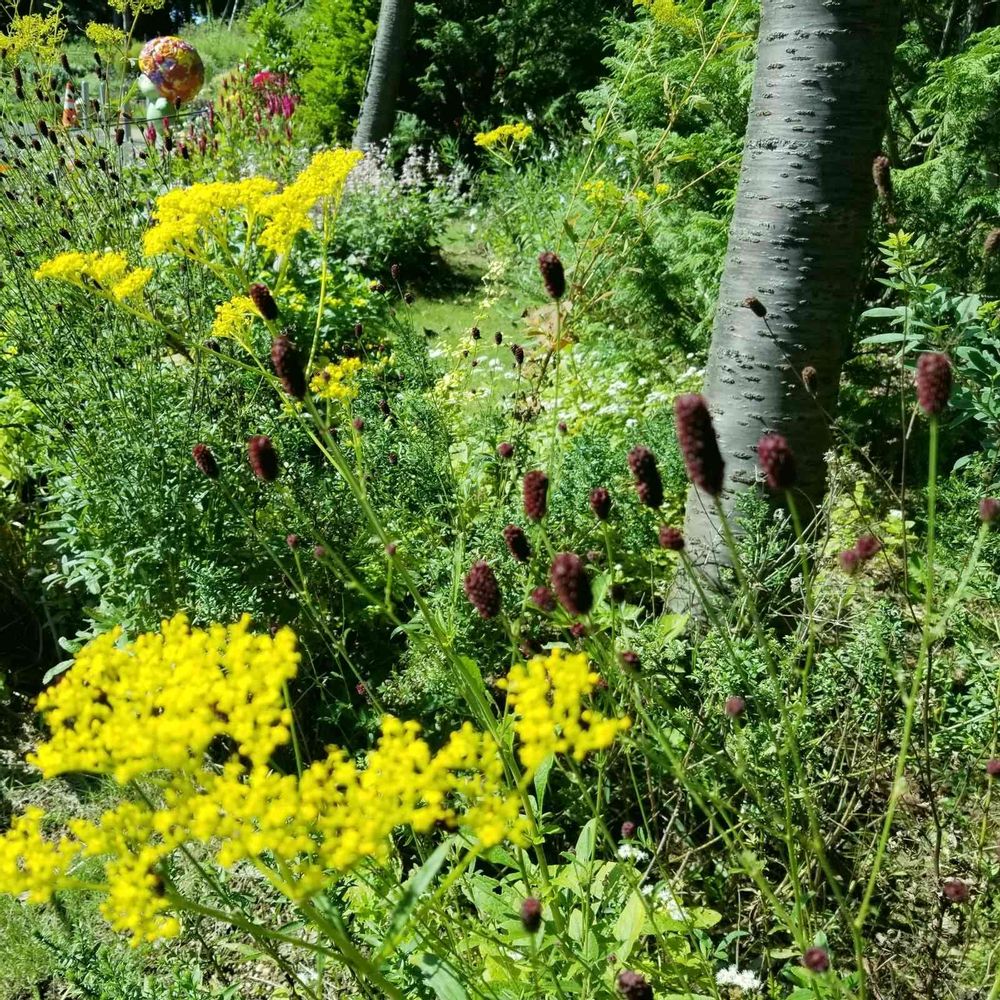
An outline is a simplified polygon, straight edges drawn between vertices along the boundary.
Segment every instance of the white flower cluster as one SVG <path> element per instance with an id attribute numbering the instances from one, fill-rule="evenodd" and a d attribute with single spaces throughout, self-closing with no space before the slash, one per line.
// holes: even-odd
<path id="1" fill-rule="evenodd" d="M 649 857 L 648 853 L 636 845 L 626 843 L 622 843 L 618 848 L 617 853 L 620 860 L 631 860 L 637 865 L 645 862 Z"/>
<path id="2" fill-rule="evenodd" d="M 739 990 L 743 993 L 750 993 L 762 991 L 763 984 L 759 977 L 751 971 L 747 970 L 740 971 L 736 965 L 732 965 L 717 972 L 716 981 L 717 985 L 732 987 Z"/>
<path id="3" fill-rule="evenodd" d="M 686 919 L 686 914 L 670 887 L 666 885 L 659 886 L 647 885 L 642 888 L 643 895 L 653 897 L 654 902 L 666 909 L 668 917 L 674 920 L 682 921 Z"/>

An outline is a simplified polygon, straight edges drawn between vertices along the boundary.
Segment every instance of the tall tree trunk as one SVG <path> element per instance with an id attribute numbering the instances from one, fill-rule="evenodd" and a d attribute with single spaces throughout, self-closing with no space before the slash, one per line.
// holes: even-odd
<path id="1" fill-rule="evenodd" d="M 414 9 L 414 0 L 382 0 L 358 127 L 353 140 L 354 149 L 363 149 L 388 137 L 393 129 L 398 91 Z"/>
<path id="2" fill-rule="evenodd" d="M 726 467 L 723 507 L 731 512 L 737 494 L 754 486 L 757 476 L 755 445 L 767 431 L 785 435 L 797 456 L 802 508 L 818 503 L 825 489 L 825 454 L 831 441 L 828 417 L 836 407 L 839 379 L 860 276 L 874 192 L 872 165 L 881 142 L 901 0 L 763 0 L 758 52 L 745 149 L 708 360 L 705 393 L 712 409 Z M 686 536 L 693 558 L 711 573 L 713 565 L 727 562 L 715 511 L 707 498 L 692 490 L 687 505 Z M 764 320 L 743 304 L 754 296 L 768 309 Z"/>

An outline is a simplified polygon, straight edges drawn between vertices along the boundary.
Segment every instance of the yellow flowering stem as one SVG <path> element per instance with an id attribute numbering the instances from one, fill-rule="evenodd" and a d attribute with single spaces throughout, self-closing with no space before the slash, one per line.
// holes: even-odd
<path id="1" fill-rule="evenodd" d="M 328 958 L 339 959 L 338 953 L 317 943 L 272 929 L 230 912 L 205 905 L 197 902 L 172 890 L 167 890 L 167 897 L 176 909 L 188 912 L 225 923 L 244 931 L 256 939 L 262 938 L 304 949 Z"/>
<path id="2" fill-rule="evenodd" d="M 324 201 L 322 221 L 323 221 L 322 253 L 321 264 L 320 285 L 315 327 L 309 353 L 307 371 L 312 371 L 316 348 L 319 343 L 323 312 L 325 307 L 328 279 L 329 208 L 327 202 Z"/>
<path id="3" fill-rule="evenodd" d="M 355 972 L 383 991 L 390 1000 L 406 1000 L 403 992 L 384 978 L 372 961 L 362 954 L 349 939 L 345 929 L 335 920 L 325 915 L 313 904 L 307 901 L 301 901 L 297 904 L 302 913 L 335 944 L 343 961 Z"/>
<path id="4" fill-rule="evenodd" d="M 296 716 L 288 682 L 284 681 L 282 685 L 282 692 L 285 705 L 292 717 L 292 722 L 290 727 L 289 727 L 295 762 L 297 776 L 301 778 L 303 771 L 303 758 L 300 745 L 298 733 L 298 721 Z"/>
<path id="5" fill-rule="evenodd" d="M 479 856 L 480 850 L 479 846 L 474 846 L 467 851 L 458 864 L 454 865 L 431 898 L 416 911 L 397 932 L 393 939 L 386 938 L 374 956 L 375 961 L 383 961 L 394 953 L 400 940 L 411 924 L 422 927 L 424 914 L 436 908 L 446 894 L 465 873 L 472 863 Z"/>

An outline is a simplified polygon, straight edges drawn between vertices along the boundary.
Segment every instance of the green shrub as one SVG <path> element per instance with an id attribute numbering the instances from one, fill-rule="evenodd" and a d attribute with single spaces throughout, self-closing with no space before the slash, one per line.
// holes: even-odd
<path id="1" fill-rule="evenodd" d="M 310 0 L 297 39 L 297 51 L 306 67 L 299 79 L 303 102 L 299 115 L 314 138 L 328 142 L 349 140 L 358 114 L 368 67 L 369 53 L 376 26 L 371 17 L 373 5 L 362 0 Z"/>
<path id="2" fill-rule="evenodd" d="M 255 70 L 269 70 L 296 77 L 308 67 L 308 63 L 299 47 L 292 20 L 281 12 L 275 0 L 269 0 L 257 8 L 248 17 L 248 25 L 257 37 L 250 52 L 250 59 Z"/>
<path id="3" fill-rule="evenodd" d="M 411 148 L 397 175 L 388 162 L 385 146 L 367 152 L 363 161 L 352 175 L 331 244 L 337 255 L 371 275 L 386 278 L 390 265 L 399 263 L 405 282 L 427 272 L 449 219 L 462 203 L 462 188 L 466 174 L 461 168 L 446 174 L 435 154 Z"/>

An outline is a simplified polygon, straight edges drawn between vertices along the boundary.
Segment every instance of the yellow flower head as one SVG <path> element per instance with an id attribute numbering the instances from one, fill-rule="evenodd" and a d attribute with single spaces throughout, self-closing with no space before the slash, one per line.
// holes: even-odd
<path id="1" fill-rule="evenodd" d="M 595 179 L 585 182 L 582 186 L 588 202 L 594 204 L 602 204 L 622 201 L 623 193 L 619 187 L 612 182 L 602 179 Z"/>
<path id="2" fill-rule="evenodd" d="M 121 302 L 140 295 L 143 290 L 154 274 L 152 268 L 137 268 L 130 271 L 124 278 L 113 285 L 111 291 L 116 301 Z"/>
<path id="3" fill-rule="evenodd" d="M 341 362 L 327 365 L 314 376 L 310 382 L 310 390 L 317 398 L 346 402 L 356 397 L 358 392 L 356 386 L 352 384 L 354 377 L 363 365 L 358 358 L 346 358 Z"/>
<path id="4" fill-rule="evenodd" d="M 645 7 L 658 24 L 676 31 L 680 34 L 685 35 L 697 34 L 698 28 L 698 21 L 693 17 L 685 12 L 676 0 L 635 0 L 636 6 Z"/>
<path id="5" fill-rule="evenodd" d="M 100 50 L 108 51 L 115 50 L 123 50 L 127 40 L 125 33 L 120 29 L 112 25 L 90 21 L 85 30 L 86 37 Z"/>
<path id="6" fill-rule="evenodd" d="M 474 140 L 476 145 L 486 149 L 490 149 L 500 146 L 510 148 L 515 145 L 523 145 L 533 133 L 532 127 L 522 122 L 501 125 L 490 131 L 476 134 Z"/>
<path id="7" fill-rule="evenodd" d="M 292 183 L 281 192 L 268 198 L 260 210 L 269 220 L 260 237 L 261 245 L 277 253 L 286 253 L 291 247 L 297 234 L 311 227 L 310 214 L 321 202 L 326 209 L 336 209 L 343 195 L 348 176 L 364 156 L 360 151 L 337 148 L 316 153 L 311 161 Z"/>
<path id="8" fill-rule="evenodd" d="M 15 818 L 10 828 L 0 840 L 0 890 L 17 895 L 26 893 L 29 902 L 44 903 L 51 899 L 53 893 L 64 884 L 67 871 L 76 852 L 72 845 L 44 838 L 42 831 L 44 811 L 37 807 L 30 807 L 21 815 Z"/>
<path id="9" fill-rule="evenodd" d="M 255 318 L 259 317 L 260 313 L 249 296 L 238 295 L 227 301 L 216 306 L 216 315 L 212 328 L 212 336 L 219 338 L 231 338 L 240 341 L 250 328 Z"/>
<path id="10" fill-rule="evenodd" d="M 197 183 L 190 186 L 169 191 L 159 197 L 153 213 L 154 225 L 145 233 L 143 242 L 145 255 L 182 254 L 197 256 L 203 253 L 206 237 L 227 244 L 232 226 L 239 221 L 251 229 L 262 202 L 278 188 L 275 181 L 261 177 L 255 177 L 236 182 L 219 182 Z"/>
<path id="11" fill-rule="evenodd" d="M 58 12 L 46 16 L 35 14 L 14 14 L 5 35 L 0 35 L 0 55 L 6 59 L 16 60 L 21 55 L 29 55 L 41 62 L 50 62 L 55 60 L 66 33 Z"/>
<path id="12" fill-rule="evenodd" d="M 121 252 L 113 251 L 103 253 L 71 251 L 59 255 L 41 264 L 34 273 L 35 280 L 58 280 L 121 302 L 140 294 L 153 275 L 149 268 L 130 269 L 126 257 Z"/>
<path id="13" fill-rule="evenodd" d="M 213 740 L 228 734 L 246 759 L 262 763 L 287 739 L 290 717 L 282 702 L 281 684 L 295 675 L 299 659 L 292 631 L 281 629 L 273 638 L 251 634 L 249 616 L 232 626 L 214 626 L 208 630 L 192 629 L 183 615 L 177 615 L 157 633 L 140 636 L 134 643 L 120 644 L 120 629 L 104 635 L 84 647 L 64 679 L 40 695 L 37 706 L 52 734 L 30 758 L 47 777 L 72 771 L 109 774 L 122 784 L 139 775 L 161 770 L 186 771 L 201 768 L 203 755 Z"/>
<path id="14" fill-rule="evenodd" d="M 600 680 L 599 675 L 592 672 L 586 654 L 580 653 L 566 655 L 557 647 L 547 656 L 536 656 L 525 664 L 515 666 L 501 685 L 507 692 L 507 703 L 516 716 L 515 731 L 520 741 L 519 758 L 530 772 L 552 753 L 569 754 L 581 761 L 588 753 L 608 747 L 619 733 L 629 729 L 629 718 L 606 719 L 588 707 L 585 702 Z"/>

